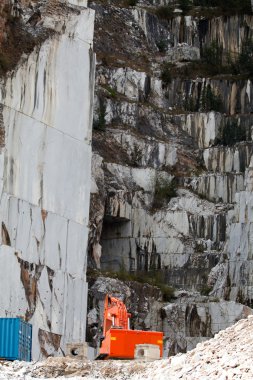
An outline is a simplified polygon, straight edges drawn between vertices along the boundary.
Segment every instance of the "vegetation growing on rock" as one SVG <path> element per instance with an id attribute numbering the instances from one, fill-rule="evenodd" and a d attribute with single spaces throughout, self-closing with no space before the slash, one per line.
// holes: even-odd
<path id="1" fill-rule="evenodd" d="M 32 18 L 25 23 L 22 17 L 22 12 L 15 8 L 15 4 L 13 5 L 9 2 L 3 2 L 6 4 L 0 6 L 0 76 L 13 69 L 14 69 L 23 54 L 29 54 L 34 48 L 42 43 L 46 39 L 53 34 L 53 30 L 41 28 L 39 32 L 32 34 L 33 26 Z M 39 18 L 39 13 L 34 9 L 34 15 Z"/>
<path id="2" fill-rule="evenodd" d="M 164 207 L 172 198 L 177 196 L 176 185 L 176 181 L 174 180 L 169 181 L 162 178 L 156 180 L 155 186 L 154 197 L 152 206 L 154 209 Z"/>

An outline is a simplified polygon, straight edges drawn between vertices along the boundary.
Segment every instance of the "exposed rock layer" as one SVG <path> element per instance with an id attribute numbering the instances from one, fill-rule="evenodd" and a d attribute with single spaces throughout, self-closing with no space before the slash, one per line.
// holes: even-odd
<path id="1" fill-rule="evenodd" d="M 48 1 L 40 4 L 40 18 L 31 26 L 25 24 L 26 18 L 30 11 L 24 5 L 17 3 L 22 11 L 19 22 L 30 32 L 35 34 L 42 30 L 53 30 L 54 34 L 37 47 L 28 55 L 23 55 L 16 69 L 1 82 L 0 89 L 1 116 L 0 120 L 2 132 L 0 162 L 1 160 L 0 221 L 2 229 L 0 251 L 0 279 L 2 291 L 0 298 L 0 317 L 24 317 L 33 324 L 33 358 L 64 353 L 66 342 L 85 341 L 85 324 L 87 293 L 86 270 L 86 252 L 88 233 L 88 219 L 90 191 L 91 137 L 94 65 L 92 46 L 94 11 L 87 9 L 85 1 L 80 2 L 80 7 L 66 3 Z"/>
<path id="2" fill-rule="evenodd" d="M 251 196 L 252 117 L 252 82 L 247 72 L 240 76 L 230 68 L 236 64 L 246 42 L 252 40 L 253 26 L 253 16 L 237 14 L 201 16 L 202 10 L 196 10 L 195 15 L 184 15 L 178 10 L 167 21 L 156 16 L 156 9 L 165 2 L 138 1 L 133 8 L 120 4 L 95 1 L 90 4 L 96 10 L 95 47 L 98 55 L 93 140 L 93 181 L 90 222 L 89 265 L 108 270 L 146 273 L 153 270 L 168 284 L 178 289 L 194 290 L 221 299 L 252 305 L 251 226 L 250 212 Z M 213 305 L 203 306 L 200 296 L 194 305 L 190 306 L 199 317 L 197 303 L 206 316 L 205 326 L 201 330 L 201 337 L 209 337 L 209 319 Z M 174 346 L 187 347 L 184 332 L 175 339 Z M 212 55 L 218 53 L 219 68 L 211 61 Z M 175 312 L 176 331 L 181 331 L 178 317 Z M 231 306 L 225 302 L 225 315 Z M 183 318 L 187 318 L 186 311 L 181 310 Z M 242 307 L 235 304 L 234 309 Z"/>

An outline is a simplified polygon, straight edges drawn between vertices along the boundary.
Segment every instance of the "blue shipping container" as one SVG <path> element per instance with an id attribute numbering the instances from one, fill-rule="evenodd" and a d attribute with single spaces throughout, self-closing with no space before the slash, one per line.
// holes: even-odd
<path id="1" fill-rule="evenodd" d="M 32 325 L 24 321 L 20 318 L 0 318 L 0 358 L 8 360 L 16 360 L 31 361 L 32 335 Z"/>

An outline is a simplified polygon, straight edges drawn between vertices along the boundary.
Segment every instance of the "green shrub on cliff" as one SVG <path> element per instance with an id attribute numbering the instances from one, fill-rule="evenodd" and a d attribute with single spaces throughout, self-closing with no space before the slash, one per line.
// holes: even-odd
<path id="1" fill-rule="evenodd" d="M 3 72 L 7 71 L 9 66 L 9 62 L 7 58 L 4 54 L 0 52 L 0 72 L 3 71 Z"/>
<path id="2" fill-rule="evenodd" d="M 161 72 L 160 78 L 165 86 L 168 86 L 171 82 L 172 80 L 171 69 L 173 65 L 171 63 L 167 62 L 163 64 Z"/>
<path id="3" fill-rule="evenodd" d="M 168 20 L 172 18 L 174 14 L 174 8 L 171 6 L 161 6 L 156 9 L 156 13 L 157 17 L 161 19 Z"/>
<path id="4" fill-rule="evenodd" d="M 253 77 L 253 40 L 250 38 L 246 38 L 242 43 L 241 51 L 236 57 L 235 54 L 228 53 L 227 57 L 228 67 L 228 71 L 234 75 L 241 75 L 245 76 L 246 75 L 250 77 Z"/>
<path id="5" fill-rule="evenodd" d="M 170 181 L 163 179 L 157 179 L 155 186 L 155 189 L 153 203 L 153 208 L 159 208 L 163 206 L 171 200 L 171 198 L 175 197 L 177 196 L 176 187 L 176 183 L 174 179 Z"/>
<path id="6" fill-rule="evenodd" d="M 100 104 L 100 106 L 99 113 L 97 119 L 94 119 L 93 124 L 93 129 L 96 130 L 101 131 L 105 131 L 106 123 L 105 117 L 106 115 L 106 108 L 102 101 Z"/>
<path id="7" fill-rule="evenodd" d="M 222 112 L 223 108 L 223 105 L 221 97 L 219 94 L 215 94 L 212 89 L 210 85 L 206 85 L 208 86 L 205 86 L 202 92 L 201 101 L 201 111 L 207 112 L 211 111 Z"/>
<path id="8" fill-rule="evenodd" d="M 238 60 L 239 71 L 248 73 L 249 75 L 253 75 L 253 40 L 251 39 L 247 39 L 243 42 L 241 52 L 239 55 Z"/>
<path id="9" fill-rule="evenodd" d="M 137 4 L 137 0 L 127 0 L 127 5 L 130 6 L 136 6 Z"/>
<path id="10" fill-rule="evenodd" d="M 163 301 L 168 302 L 175 297 L 174 296 L 175 289 L 172 287 L 166 284 L 165 272 L 161 269 L 145 271 L 140 271 L 130 272 L 125 269 L 124 265 L 122 265 L 121 269 L 117 272 L 105 270 L 101 272 L 97 270 L 88 269 L 88 277 L 94 277 L 96 278 L 102 275 L 106 277 L 115 278 L 119 279 L 120 281 L 124 281 L 128 282 L 133 281 L 143 284 L 147 284 L 151 286 L 159 288 L 162 294 Z"/>
<path id="11" fill-rule="evenodd" d="M 208 296 L 210 292 L 211 292 L 213 288 L 207 285 L 208 284 L 203 284 L 200 289 L 200 294 L 204 296 Z"/>
<path id="12" fill-rule="evenodd" d="M 251 5 L 251 1 L 249 0 L 231 0 L 227 1 L 221 0 L 193 0 L 193 4 L 196 6 L 209 7 L 216 7 L 220 8 L 223 12 L 228 13 L 252 13 Z"/>
<path id="13" fill-rule="evenodd" d="M 217 67 L 218 69 L 222 67 L 222 54 L 223 50 L 221 45 L 216 41 L 212 41 L 210 45 L 209 46 L 205 46 L 202 51 L 202 61 L 216 68 Z"/>
<path id="14" fill-rule="evenodd" d="M 176 1 L 175 3 L 170 5 L 160 6 L 156 9 L 156 15 L 161 19 L 168 20 L 172 18 L 174 14 L 174 10 L 177 6 L 178 7 L 182 10 L 184 14 L 188 12 L 189 12 L 192 7 L 192 1 L 190 0 L 179 0 L 178 3 Z"/>
<path id="15" fill-rule="evenodd" d="M 190 0 L 179 0 L 179 8 L 184 12 L 182 13 L 187 13 L 192 7 L 192 1 Z"/>
<path id="16" fill-rule="evenodd" d="M 167 51 L 168 45 L 167 41 L 163 39 L 162 39 L 156 42 L 157 49 L 158 47 L 159 52 L 164 53 Z"/>
<path id="17" fill-rule="evenodd" d="M 185 102 L 184 100 L 183 106 L 185 110 L 185 111 L 192 112 L 197 112 L 198 110 L 198 105 L 196 99 L 195 100 L 192 96 L 188 96 L 187 98 L 186 96 Z"/>
<path id="18" fill-rule="evenodd" d="M 227 1 L 221 0 L 178 0 L 171 4 L 172 5 L 161 6 L 156 9 L 156 14 L 159 18 L 167 20 L 171 19 L 173 15 L 175 7 L 179 7 L 183 12 L 183 14 L 189 13 L 195 6 L 206 8 L 214 8 L 217 14 L 222 14 L 252 14 L 251 0 L 231 0 Z"/>
<path id="19" fill-rule="evenodd" d="M 246 132 L 245 128 L 240 125 L 237 124 L 239 123 L 235 120 L 233 121 L 228 121 L 222 131 L 221 142 L 221 144 L 226 145 L 232 145 L 238 142 L 245 141 L 246 141 Z"/>

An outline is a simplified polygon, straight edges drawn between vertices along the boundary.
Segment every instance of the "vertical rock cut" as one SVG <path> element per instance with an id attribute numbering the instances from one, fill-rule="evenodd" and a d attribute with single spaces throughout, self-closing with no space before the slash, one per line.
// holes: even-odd
<path id="1" fill-rule="evenodd" d="M 87 292 L 86 273 L 86 255 L 90 190 L 91 142 L 92 109 L 94 70 L 94 59 L 92 46 L 94 18 L 94 11 L 87 9 L 87 1 L 69 1 L 69 4 L 54 3 L 55 10 L 45 13 L 42 18 L 43 26 L 53 31 L 52 36 L 21 61 L 17 69 L 0 86 L 0 124 L 1 136 L 5 134 L 5 144 L 1 143 L 0 166 L 1 179 L 0 216 L 2 229 L 0 251 L 0 317 L 8 317 L 25 316 L 33 325 L 33 359 L 64 352 L 66 342 L 85 342 Z"/>

